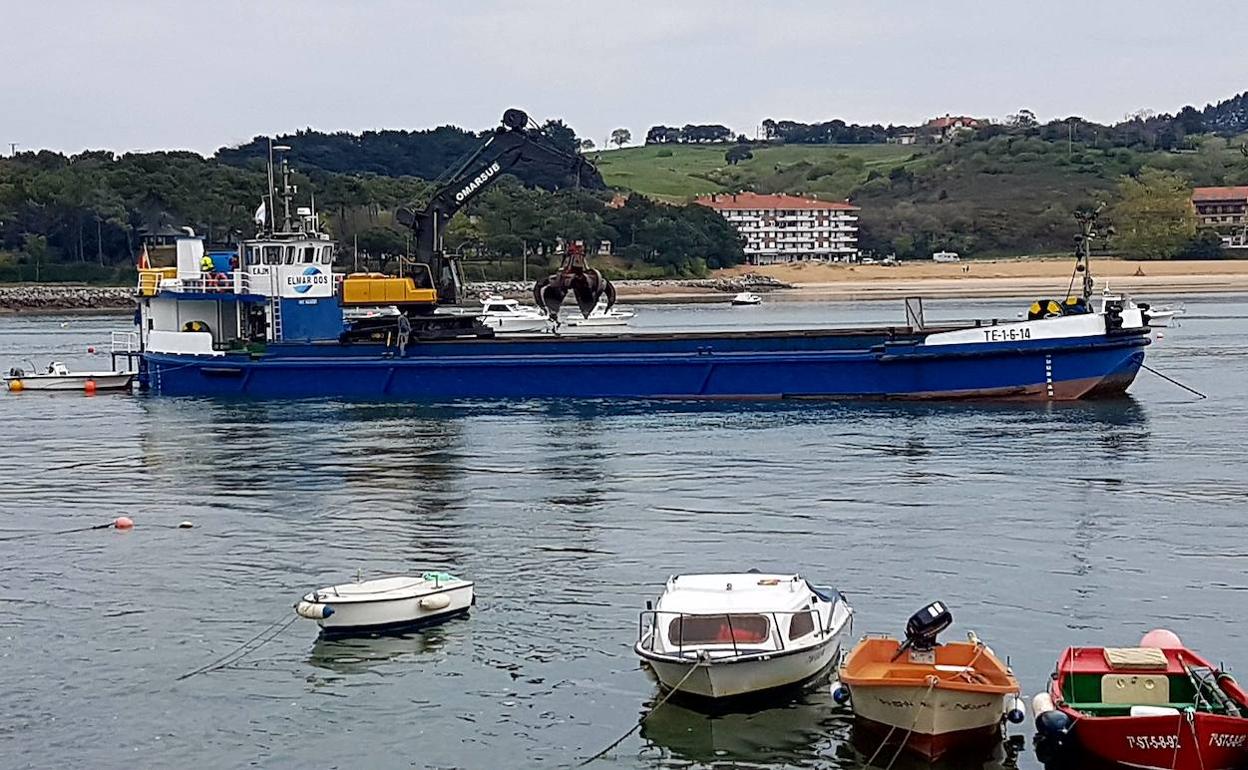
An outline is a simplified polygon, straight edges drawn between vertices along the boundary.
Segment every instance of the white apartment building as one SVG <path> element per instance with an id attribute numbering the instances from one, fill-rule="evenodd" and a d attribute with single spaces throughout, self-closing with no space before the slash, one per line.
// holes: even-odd
<path id="1" fill-rule="evenodd" d="M 715 194 L 698 198 L 696 202 L 719 212 L 745 238 L 744 251 L 750 264 L 761 265 L 803 261 L 857 261 L 858 207 L 842 202 L 832 202 L 790 195 L 765 195 L 746 192 L 733 194 Z"/>

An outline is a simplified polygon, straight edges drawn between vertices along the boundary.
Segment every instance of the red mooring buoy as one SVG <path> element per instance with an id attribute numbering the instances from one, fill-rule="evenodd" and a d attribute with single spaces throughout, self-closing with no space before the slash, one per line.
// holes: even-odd
<path id="1" fill-rule="evenodd" d="M 133 528 L 134 524 L 133 520 L 125 516 L 118 516 L 113 523 L 114 528 L 120 530 L 129 530 Z"/>

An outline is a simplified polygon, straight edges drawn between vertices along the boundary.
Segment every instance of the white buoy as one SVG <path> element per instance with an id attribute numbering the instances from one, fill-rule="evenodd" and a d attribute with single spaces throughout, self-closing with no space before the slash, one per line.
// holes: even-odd
<path id="1" fill-rule="evenodd" d="M 1032 703 L 1033 714 L 1038 718 L 1045 713 L 1055 710 L 1055 706 L 1050 694 L 1046 692 L 1042 692 L 1034 696 Z"/>
<path id="2" fill-rule="evenodd" d="M 1008 721 L 1013 724 L 1021 724 L 1026 718 L 1026 706 L 1024 700 L 1017 694 L 1006 695 L 1005 704 L 1005 715 Z"/>
<path id="3" fill-rule="evenodd" d="M 322 603 L 317 603 L 305 601 L 301 601 L 293 605 L 297 615 L 304 618 L 315 620 L 319 620 L 327 618 L 333 615 L 334 611 L 330 605 Z"/>
<path id="4" fill-rule="evenodd" d="M 424 610 L 433 611 L 441 610 L 447 608 L 451 602 L 450 598 L 446 593 L 430 595 L 419 600 L 419 607 Z"/>

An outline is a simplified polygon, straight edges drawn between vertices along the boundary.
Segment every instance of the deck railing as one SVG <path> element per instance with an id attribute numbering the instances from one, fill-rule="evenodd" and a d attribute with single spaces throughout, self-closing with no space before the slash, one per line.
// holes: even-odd
<path id="1" fill-rule="evenodd" d="M 112 353 L 133 353 L 140 351 L 139 336 L 137 332 L 129 331 L 111 331 L 110 349 Z"/>
<path id="2" fill-rule="evenodd" d="M 164 280 L 160 282 L 159 288 L 161 292 L 183 293 L 210 293 L 247 294 L 251 293 L 250 281 L 251 275 L 247 271 L 238 270 L 227 273 L 203 273 L 192 276 L 184 274 L 173 280 Z"/>

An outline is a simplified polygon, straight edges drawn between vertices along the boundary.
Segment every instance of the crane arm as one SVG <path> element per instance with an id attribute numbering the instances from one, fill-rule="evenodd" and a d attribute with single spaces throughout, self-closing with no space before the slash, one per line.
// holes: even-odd
<path id="1" fill-rule="evenodd" d="M 460 301 L 462 280 L 455 259 L 446 255 L 443 248 L 444 229 L 454 214 L 480 195 L 500 177 L 524 160 L 541 160 L 572 173 L 579 184 L 602 188 L 603 184 L 597 170 L 581 156 L 564 150 L 537 127 L 531 127 L 527 114 L 517 109 L 508 109 L 503 115 L 502 124 L 472 153 L 455 167 L 421 210 L 399 209 L 396 217 L 400 223 L 412 228 L 415 238 L 415 257 L 418 262 L 428 265 L 437 289 L 439 304 L 456 304 Z"/>

